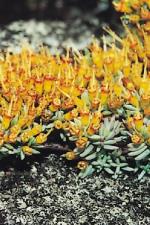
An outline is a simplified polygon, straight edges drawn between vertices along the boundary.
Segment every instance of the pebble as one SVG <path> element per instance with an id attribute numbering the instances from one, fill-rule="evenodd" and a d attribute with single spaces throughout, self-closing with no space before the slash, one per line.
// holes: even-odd
<path id="1" fill-rule="evenodd" d="M 0 177 L 2 177 L 6 174 L 5 173 L 4 171 L 0 171 Z"/>

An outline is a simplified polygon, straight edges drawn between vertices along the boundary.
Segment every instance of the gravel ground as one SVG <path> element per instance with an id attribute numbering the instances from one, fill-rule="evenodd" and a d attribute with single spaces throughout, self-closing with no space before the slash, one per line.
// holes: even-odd
<path id="1" fill-rule="evenodd" d="M 65 225 L 146 225 L 150 224 L 150 202 L 149 198 L 150 190 L 150 182 L 149 177 L 144 177 L 140 183 L 136 178 L 127 175 L 115 180 L 103 174 L 90 177 L 83 180 L 77 178 L 77 170 L 60 158 L 59 155 L 51 154 L 47 156 L 39 156 L 33 160 L 21 162 L 15 159 L 11 160 L 2 161 L 0 165 L 0 225 Z M 72 26 L 61 21 L 47 22 L 36 22 L 35 20 L 14 22 L 7 26 L 0 29 L 0 47 L 3 48 L 9 47 L 12 51 L 19 51 L 18 44 L 20 40 L 27 39 L 36 49 L 40 42 L 49 46 L 53 53 L 57 47 L 60 51 L 67 44 L 72 45 L 78 48 L 82 48 L 90 42 L 92 34 L 98 25 L 98 20 L 94 18 L 91 26 L 84 23 L 80 20 L 75 20 Z"/>
<path id="2" fill-rule="evenodd" d="M 66 164 L 67 163 L 57 155 L 51 154 L 47 157 L 43 157 L 40 161 L 36 160 L 29 164 L 25 163 L 20 166 L 7 166 L 5 164 L 5 169 L 0 172 L 0 225 L 16 225 L 20 224 L 35 225 L 112 225 L 146 225 L 150 224 L 150 203 L 149 201 L 150 181 L 147 176 L 139 183 L 135 178 L 126 176 L 123 177 L 118 180 L 114 180 L 104 174 L 92 176 L 83 180 L 79 179 L 78 178 L 76 169 Z"/>

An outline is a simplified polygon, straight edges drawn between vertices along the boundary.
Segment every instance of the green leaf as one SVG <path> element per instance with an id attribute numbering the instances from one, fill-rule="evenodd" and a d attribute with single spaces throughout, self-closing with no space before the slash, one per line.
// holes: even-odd
<path id="1" fill-rule="evenodd" d="M 73 136 L 71 136 L 67 138 L 71 141 L 76 141 L 77 139 L 77 137 Z"/>
<path id="2" fill-rule="evenodd" d="M 90 103 L 88 92 L 87 90 L 83 92 L 81 96 L 81 98 L 86 104 L 87 105 L 91 104 Z"/>
<path id="3" fill-rule="evenodd" d="M 112 112 L 107 110 L 102 112 L 104 116 L 107 116 L 112 115 Z"/>
<path id="4" fill-rule="evenodd" d="M 143 146 L 145 147 L 138 149 L 140 150 L 135 150 L 131 152 L 128 153 L 129 156 L 136 156 L 144 152 L 147 148 L 147 146 Z"/>
<path id="5" fill-rule="evenodd" d="M 52 123 L 47 124 L 49 125 L 42 125 L 43 130 L 42 131 L 46 130 L 44 129 L 49 129 L 54 127 L 54 124 Z"/>
<path id="6" fill-rule="evenodd" d="M 97 155 L 95 151 L 94 153 L 84 158 L 87 160 L 92 160 L 97 157 Z"/>
<path id="7" fill-rule="evenodd" d="M 130 132 L 125 130 L 121 130 L 123 131 L 120 131 L 121 135 L 130 136 L 131 136 Z"/>
<path id="8" fill-rule="evenodd" d="M 138 176 L 138 180 L 141 180 L 146 173 L 145 169 L 144 171 L 143 169 L 142 171 Z"/>
<path id="9" fill-rule="evenodd" d="M 34 149 L 32 149 L 33 154 L 40 154 L 40 152 Z"/>
<path id="10" fill-rule="evenodd" d="M 131 111 L 137 111 L 137 110 L 134 106 L 130 105 L 126 105 L 128 104 L 124 105 L 124 108 Z"/>
<path id="11" fill-rule="evenodd" d="M 65 143 L 66 141 L 67 140 L 65 135 L 62 133 L 60 133 L 60 137 Z"/>
<path id="12" fill-rule="evenodd" d="M 22 161 L 23 159 L 24 161 L 25 155 L 21 149 L 20 153 L 20 157 Z"/>
<path id="13" fill-rule="evenodd" d="M 124 109 L 122 108 L 118 109 L 117 108 L 117 112 L 120 116 L 124 116 Z"/>
<path id="14" fill-rule="evenodd" d="M 14 149 L 13 151 L 11 150 L 10 152 L 10 149 L 8 153 L 10 154 L 10 155 L 19 153 L 21 151 L 19 149 Z"/>
<path id="15" fill-rule="evenodd" d="M 35 137 L 31 137 L 28 143 L 28 146 L 32 146 L 31 145 L 36 143 L 36 141 Z"/>
<path id="16" fill-rule="evenodd" d="M 130 143 L 129 145 L 128 143 L 129 150 L 132 151 L 136 151 L 141 149 L 146 146 L 145 143 L 140 144 L 136 145 L 132 143 Z"/>
<path id="17" fill-rule="evenodd" d="M 104 145 L 104 149 L 109 150 L 115 150 L 119 149 L 119 147 L 111 145 Z"/>
<path id="18" fill-rule="evenodd" d="M 138 160 L 143 160 L 144 159 L 150 155 L 150 150 L 148 149 L 142 153 L 135 158 L 135 160 L 140 161 Z"/>
<path id="19" fill-rule="evenodd" d="M 12 150 L 15 148 L 13 146 L 9 144 L 5 144 L 4 146 L 9 149 Z"/>
<path id="20" fill-rule="evenodd" d="M 128 167 L 122 167 L 122 170 L 124 170 L 128 172 L 131 172 L 135 170 L 136 169 L 126 166 Z"/>
<path id="21" fill-rule="evenodd" d="M 18 120 L 18 115 L 14 117 L 11 121 L 11 126 L 13 126 L 17 124 Z"/>
<path id="22" fill-rule="evenodd" d="M 84 157 L 91 153 L 94 147 L 93 145 L 89 145 L 83 152 L 83 153 L 80 154 L 80 157 Z"/>
<path id="23" fill-rule="evenodd" d="M 116 144 L 116 140 L 115 139 L 113 140 L 108 140 L 104 141 L 104 145 L 109 145 Z"/>
<path id="24" fill-rule="evenodd" d="M 115 135 L 115 132 L 113 131 L 111 131 L 107 136 L 105 139 L 106 140 L 112 139 Z"/>
<path id="25" fill-rule="evenodd" d="M 96 150 L 96 152 L 100 152 L 101 151 L 101 147 L 97 147 Z"/>
<path id="26" fill-rule="evenodd" d="M 107 173 L 112 175 L 113 173 L 114 175 L 114 171 L 107 167 L 103 169 L 107 172 Z"/>
<path id="27" fill-rule="evenodd" d="M 122 136 L 118 137 L 115 137 L 115 141 L 118 142 L 120 142 L 126 139 L 126 137 Z"/>
<path id="28" fill-rule="evenodd" d="M 98 141 L 91 143 L 94 145 L 101 146 L 102 144 L 102 142 Z"/>
<path id="29" fill-rule="evenodd" d="M 117 175 L 121 173 L 120 168 L 120 166 L 117 166 L 115 171 L 115 175 Z"/>
<path id="30" fill-rule="evenodd" d="M 82 178 L 86 178 L 85 177 L 90 175 L 96 170 L 91 166 L 93 165 L 89 165 L 85 170 L 80 172 L 78 176 Z"/>
<path id="31" fill-rule="evenodd" d="M 115 116 L 112 116 L 109 123 L 109 128 L 110 130 L 113 129 L 115 121 Z"/>
<path id="32" fill-rule="evenodd" d="M 95 134 L 96 135 L 89 136 L 89 139 L 93 141 L 97 141 L 100 140 L 100 136 Z"/>
<path id="33" fill-rule="evenodd" d="M 0 152 L 3 152 L 4 153 L 9 151 L 7 148 L 3 147 L 1 147 Z"/>

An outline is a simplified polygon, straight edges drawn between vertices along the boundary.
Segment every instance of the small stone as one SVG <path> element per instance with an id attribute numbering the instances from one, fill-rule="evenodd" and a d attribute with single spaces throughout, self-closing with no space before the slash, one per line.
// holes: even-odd
<path id="1" fill-rule="evenodd" d="M 31 173 L 36 174 L 37 172 L 37 168 L 33 165 L 30 171 Z"/>
<path id="2" fill-rule="evenodd" d="M 19 209 L 23 209 L 27 207 L 26 203 L 22 200 L 20 199 L 18 199 L 17 202 L 18 203 L 18 207 Z"/>
<path id="3" fill-rule="evenodd" d="M 67 225 L 67 223 L 63 222 L 58 222 L 58 225 Z"/>
<path id="4" fill-rule="evenodd" d="M 111 193 L 112 192 L 112 188 L 107 186 L 106 187 L 102 189 L 105 193 Z"/>
<path id="5" fill-rule="evenodd" d="M 4 171 L 0 171 L 0 177 L 2 177 L 6 174 L 5 173 Z"/>
<path id="6" fill-rule="evenodd" d="M 5 194 L 3 194 L 3 198 L 6 199 L 12 198 L 11 197 L 11 195 Z"/>

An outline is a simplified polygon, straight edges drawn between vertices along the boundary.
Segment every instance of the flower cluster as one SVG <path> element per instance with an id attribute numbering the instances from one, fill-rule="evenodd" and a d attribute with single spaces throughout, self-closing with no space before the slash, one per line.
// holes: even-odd
<path id="1" fill-rule="evenodd" d="M 82 51 L 67 49 L 65 55 L 51 55 L 47 48 L 41 47 L 38 52 L 33 51 L 30 46 L 24 45 L 20 53 L 13 54 L 9 52 L 5 54 L 1 54 L 0 63 L 0 157 L 6 156 L 10 154 L 17 154 L 23 159 L 27 156 L 39 153 L 39 149 L 43 147 L 48 140 L 49 135 L 53 135 L 55 130 L 59 131 L 60 136 L 63 141 L 73 142 L 75 147 L 63 155 L 68 160 L 75 160 L 77 163 L 77 168 L 81 170 L 80 177 L 84 177 L 91 174 L 95 171 L 100 172 L 102 169 L 116 177 L 124 171 L 130 171 L 135 172 L 140 170 L 139 179 L 146 173 L 150 173 L 150 49 L 149 44 L 150 40 L 150 36 L 148 31 L 145 27 L 138 24 L 138 33 L 124 25 L 126 34 L 122 39 L 107 27 L 106 29 L 111 37 L 111 41 L 104 37 L 101 44 L 95 39 L 86 49 Z M 127 1 L 119 1 L 129 7 L 128 11 L 133 8 Z M 137 3 L 137 7 L 140 7 L 141 1 L 132 1 Z M 146 1 L 142 1 L 142 4 L 146 5 Z M 119 2 L 114 6 L 119 7 Z"/>
<path id="2" fill-rule="evenodd" d="M 140 21 L 149 21 L 150 19 L 150 1 L 148 0 L 115 0 L 113 3 L 116 10 L 120 12 L 125 13 L 125 17 L 123 17 L 127 19 L 132 23 L 136 23 Z"/>

